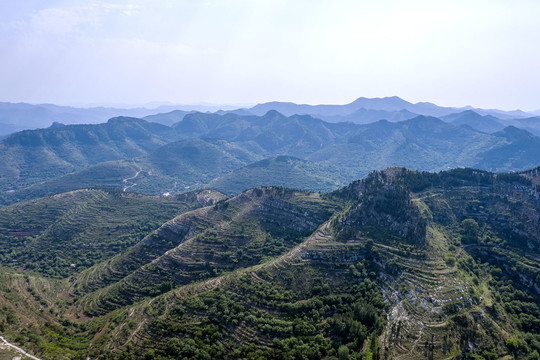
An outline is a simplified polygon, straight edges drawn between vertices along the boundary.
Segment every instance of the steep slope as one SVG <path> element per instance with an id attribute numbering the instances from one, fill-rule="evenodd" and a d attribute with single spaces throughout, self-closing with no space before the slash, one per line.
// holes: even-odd
<path id="1" fill-rule="evenodd" d="M 231 140 L 244 130 L 251 127 L 251 120 L 256 117 L 250 116 L 242 116 L 232 113 L 228 113 L 223 115 L 202 113 L 191 113 L 183 117 L 182 120 L 174 124 L 173 127 L 179 136 L 183 138 L 201 137 L 222 139 L 227 140 Z"/>
<path id="2" fill-rule="evenodd" d="M 162 125 L 150 123 L 143 120 L 131 118 L 114 118 L 104 124 L 94 125 L 75 125 L 31 131 L 25 131 L 14 134 L 0 142 L 0 187 L 3 191 L 14 190 L 31 185 L 38 182 L 66 174 L 90 165 L 105 161 L 133 158 L 147 153 L 172 140 L 170 128 Z"/>
<path id="3" fill-rule="evenodd" d="M 252 161 L 257 158 L 252 154 L 239 147 L 237 147 L 224 141 L 215 141 L 199 139 L 190 139 L 172 143 L 162 147 L 153 152 L 147 157 L 147 161 L 151 162 L 152 166 L 169 175 L 196 176 L 200 176 L 213 177 L 221 173 L 225 173 Z"/>
<path id="4" fill-rule="evenodd" d="M 96 187 L 103 187 L 121 189 L 128 189 L 133 184 L 130 179 L 135 178 L 140 169 L 136 162 L 132 160 L 130 161 L 120 160 L 116 161 L 104 162 L 90 166 L 78 171 L 35 184 L 25 188 L 5 193 L 2 202 L 8 204 L 35 198 L 67 192 L 75 190 Z"/>
<path id="5" fill-rule="evenodd" d="M 494 356 L 512 352 L 517 355 L 528 347 L 524 341 L 519 351 L 513 348 L 513 341 L 507 339 L 520 332 L 534 348 L 535 325 L 530 325 L 506 304 L 498 307 L 495 298 L 509 303 L 518 288 L 524 291 L 522 300 L 530 307 L 527 313 L 535 315 L 540 297 L 533 281 L 539 270 L 537 256 L 528 256 L 524 248 L 537 254 L 540 244 L 538 194 L 531 186 L 531 182 L 518 175 L 495 175 L 468 169 L 436 174 L 422 174 L 395 169 L 377 175 L 374 180 L 380 184 L 370 191 L 372 177 L 337 192 L 336 196 L 350 197 L 362 193 L 362 201 L 337 222 L 337 229 L 348 238 L 372 238 L 374 234 L 384 234 L 377 242 L 378 253 L 383 256 L 386 270 L 384 292 L 392 308 L 388 315 L 388 324 L 381 340 L 386 358 L 414 359 L 426 356 L 433 358 L 452 358 L 473 352 L 482 356 Z M 391 241 L 392 237 L 408 234 L 419 227 L 423 232 L 414 231 L 413 242 Z M 416 215 L 395 210 L 407 203 Z M 406 202 L 402 192 L 415 189 Z M 510 270 L 504 263 L 509 261 L 517 265 Z M 411 247 L 406 244 L 418 244 L 420 238 L 424 245 Z M 396 195 L 383 190 L 388 186 Z M 384 235 L 388 228 L 392 233 Z"/>
<path id="6" fill-rule="evenodd" d="M 179 193 L 206 186 L 220 177 L 228 175 L 229 182 L 244 182 L 235 171 L 263 159 L 283 155 L 292 156 L 318 164 L 309 170 L 327 172 L 329 183 L 339 184 L 366 176 L 372 170 L 395 166 L 403 166 L 418 170 L 438 171 L 450 168 L 470 166 L 491 171 L 521 171 L 540 164 L 540 154 L 537 150 L 539 139 L 526 131 L 510 128 L 491 135 L 465 126 L 455 126 L 432 117 L 419 116 L 402 122 L 380 121 L 363 125 L 348 123 L 330 123 L 305 115 L 284 116 L 276 111 L 270 111 L 263 116 L 243 116 L 229 113 L 224 115 L 196 113 L 188 114 L 172 128 L 135 119 L 119 119 L 105 124 L 86 127 L 66 126 L 16 134 L 0 143 L 0 151 L 5 157 L 0 159 L 0 203 L 5 204 L 47 194 L 92 186 L 109 186 L 126 190 L 154 194 Z M 281 186 L 297 187 L 298 172 L 278 174 L 275 166 L 275 177 L 282 177 Z M 320 188 L 308 186 L 307 190 L 330 189 L 326 187 Z M 337 169 L 331 174 L 325 169 Z M 25 146 L 33 143 L 37 146 Z"/>
<path id="7" fill-rule="evenodd" d="M 420 170 L 441 170 L 458 166 L 468 166 L 478 163 L 478 153 L 484 149 L 491 149 L 506 143 L 502 138 L 480 133 L 474 130 L 447 124 L 438 119 L 429 117 L 418 117 L 398 123 L 391 123 L 383 121 L 359 127 L 354 135 L 349 135 L 346 143 L 341 142 L 327 147 L 308 156 L 307 160 L 340 166 L 357 178 L 365 176 L 372 169 L 381 169 L 391 166 L 403 166 Z"/>
<path id="8" fill-rule="evenodd" d="M 153 296 L 167 291 L 174 287 L 253 265 L 272 257 L 283 253 L 297 244 L 330 216 L 337 208 L 336 204 L 323 200 L 319 194 L 298 192 L 282 188 L 264 188 L 247 191 L 235 197 L 206 208 L 184 214 L 168 222 L 146 238 L 129 253 L 135 251 L 136 255 L 122 256 L 111 263 L 115 269 L 125 268 L 125 263 L 132 263 L 134 259 L 143 259 L 139 268 L 135 269 L 124 278 L 101 291 L 97 291 L 82 298 L 80 307 L 86 314 L 102 314 L 119 307 L 134 303 L 149 295 Z M 83 276 L 84 285 L 75 286 L 80 289 L 93 288 L 92 279 L 96 279 L 101 283 L 104 276 Z M 163 242 L 170 244 L 167 252 L 159 251 L 158 255 L 145 255 L 140 252 L 149 251 L 154 254 Z"/>
<path id="9" fill-rule="evenodd" d="M 133 185 L 129 189 L 133 191 L 139 191 L 149 193 L 157 193 L 168 192 L 175 193 L 184 192 L 191 188 L 200 188 L 214 179 L 262 158 L 257 150 L 243 144 L 219 140 L 194 138 L 182 140 L 168 144 L 147 155 L 137 159 L 136 163 L 142 171 L 132 181 Z"/>
<path id="10" fill-rule="evenodd" d="M 288 156 L 277 156 L 254 163 L 233 171 L 211 182 L 206 186 L 231 195 L 237 194 L 247 189 L 251 188 L 267 186 L 284 186 L 290 188 L 321 192 L 328 192 L 336 189 L 346 183 L 346 180 L 340 176 L 339 171 L 337 167 L 328 166 Z"/>
<path id="11" fill-rule="evenodd" d="M 167 144 L 156 149 L 148 154 L 129 160 L 108 161 L 89 166 L 77 171 L 19 189 L 15 190 L 10 190 L 0 195 L 0 204 L 10 204 L 15 202 L 58 193 L 91 187 L 107 187 L 148 194 L 181 193 L 202 187 L 218 177 L 263 158 L 259 153 L 266 153 L 261 149 L 248 143 L 231 143 L 221 140 L 186 139 Z"/>
<path id="12" fill-rule="evenodd" d="M 125 325 L 118 326 L 104 342 L 113 349 L 124 349 L 122 356 L 158 354 L 167 358 L 184 357 L 202 358 L 206 357 L 241 358 L 265 357 L 288 358 L 302 355 L 312 359 L 328 356 L 364 356 L 399 359 L 491 358 L 513 356 L 520 359 L 539 350 L 537 326 L 539 295 L 536 282 L 540 269 L 537 256 L 525 253 L 524 249 L 539 249 L 540 242 L 538 205 L 540 200 L 527 179 L 519 175 L 498 175 L 467 169 L 434 174 L 413 172 L 395 168 L 372 174 L 367 178 L 333 193 L 331 197 L 351 204 L 348 210 L 334 216 L 290 252 L 263 264 L 176 289 L 163 295 L 122 311 L 116 318 L 121 324 L 131 321 L 141 324 L 130 337 Z M 124 346 L 133 341 L 140 346 Z"/>
<path id="13" fill-rule="evenodd" d="M 505 140 L 504 144 L 479 154 L 481 160 L 474 165 L 479 168 L 491 171 L 503 171 L 502 169 L 513 171 L 517 171 L 534 167 L 538 165 L 538 154 L 540 154 L 540 138 L 524 130 L 510 126 L 493 135 Z"/>
<path id="14" fill-rule="evenodd" d="M 531 154 L 528 164 L 518 160 L 520 151 L 517 144 L 520 140 L 495 134 L 487 134 L 468 128 L 445 123 L 435 118 L 422 116 L 396 123 L 384 121 L 363 125 L 346 123 L 332 124 L 306 116 L 297 116 L 285 117 L 273 110 L 260 117 L 249 116 L 245 117 L 233 114 L 221 116 L 213 114 L 197 114 L 189 115 L 181 122 L 175 125 L 176 129 L 183 127 L 185 132 L 194 135 L 221 139 L 250 146 L 250 150 L 256 151 L 266 157 L 281 154 L 296 156 L 311 161 L 324 163 L 339 168 L 342 175 L 348 179 L 352 179 L 365 176 L 371 169 L 380 169 L 391 166 L 404 166 L 420 170 L 441 170 L 458 166 L 474 166 L 486 169 L 495 169 L 484 156 L 489 156 L 488 151 L 497 151 L 501 166 L 496 171 L 520 169 L 538 165 L 531 163 L 540 159 Z M 516 146 L 508 146 L 510 142 Z"/>
<path id="15" fill-rule="evenodd" d="M 512 125 L 530 132 L 537 136 L 540 136 L 540 116 L 535 116 L 537 117 L 532 117 L 520 119 L 516 119 L 512 121 L 511 120 Z"/>
<path id="16" fill-rule="evenodd" d="M 335 141 L 336 136 L 340 136 L 341 129 L 349 129 L 350 126 L 346 124 L 339 126 L 339 130 L 335 133 L 336 127 L 312 117 L 295 115 L 287 117 L 276 111 L 270 111 L 261 116 L 242 116 L 230 113 L 223 115 L 198 113 L 186 115 L 183 121 L 173 125 L 179 136 L 220 139 L 235 142 L 253 142 L 269 155 L 285 154 L 302 157 Z"/>
<path id="17" fill-rule="evenodd" d="M 0 208 L 0 260 L 2 266 L 21 266 L 27 270 L 54 277 L 65 277 L 80 271 L 113 256 L 135 244 L 160 224 L 178 214 L 202 206 L 212 204 L 215 199 L 222 199 L 222 194 L 207 191 L 170 197 L 155 197 L 110 190 L 80 190 L 76 191 L 34 200 Z"/>
<path id="18" fill-rule="evenodd" d="M 10 324 L 9 335 L 47 359 L 87 357 L 99 359 L 148 358 L 311 358 L 340 357 L 404 359 L 501 358 L 525 359 L 539 352 L 540 251 L 540 206 L 538 168 L 521 174 L 495 174 L 467 168 L 437 173 L 420 173 L 398 167 L 378 172 L 325 196 L 279 188 L 253 189 L 215 205 L 185 213 L 168 222 L 122 255 L 86 270 L 72 283 L 56 283 L 40 278 L 5 272 L 0 277 L 0 301 L 8 305 L 0 314 L 0 322 L 21 313 L 30 321 Z M 48 288 L 57 289 L 63 285 L 70 286 L 58 303 Z M 40 311 L 39 298 L 53 311 Z"/>
<path id="19" fill-rule="evenodd" d="M 107 187 L 148 194 L 181 193 L 202 187 L 216 178 L 262 158 L 256 149 L 248 145 L 218 140 L 186 139 L 166 144 L 147 154 L 130 160 L 122 160 L 102 162 L 71 173 L 38 183 L 16 191 L 9 191 L 0 196 L 0 203 L 8 204 L 28 199 L 91 187 Z"/>
<path id="20" fill-rule="evenodd" d="M 441 120 L 451 123 L 456 126 L 467 125 L 476 130 L 488 133 L 493 133 L 502 130 L 505 126 L 500 120 L 493 116 L 489 115 L 483 116 L 471 110 L 467 110 L 459 113 L 452 114 L 445 116 L 441 117 Z"/>

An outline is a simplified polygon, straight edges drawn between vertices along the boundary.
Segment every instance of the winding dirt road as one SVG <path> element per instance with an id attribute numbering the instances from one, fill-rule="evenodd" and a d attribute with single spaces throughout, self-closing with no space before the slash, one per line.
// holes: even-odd
<path id="1" fill-rule="evenodd" d="M 18 352 L 22 355 L 27 357 L 31 359 L 38 360 L 42 360 L 38 358 L 30 354 L 29 354 L 22 349 L 10 343 L 1 335 L 0 336 L 0 340 L 7 346 Z"/>
<path id="2" fill-rule="evenodd" d="M 137 166 L 139 169 L 135 174 L 134 176 L 123 179 L 122 181 L 124 184 L 123 190 L 124 192 L 130 188 L 135 186 L 136 185 L 137 185 L 134 181 L 132 185 L 128 183 L 132 180 L 136 179 L 142 171 L 142 168 L 139 166 Z"/>

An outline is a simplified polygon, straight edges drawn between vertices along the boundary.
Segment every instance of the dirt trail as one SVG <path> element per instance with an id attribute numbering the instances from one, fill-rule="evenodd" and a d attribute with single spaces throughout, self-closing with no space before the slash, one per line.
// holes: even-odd
<path id="1" fill-rule="evenodd" d="M 136 172 L 134 176 L 123 179 L 122 181 L 124 184 L 123 190 L 124 192 L 130 188 L 136 186 L 134 185 L 138 185 L 134 182 L 133 183 L 128 185 L 128 182 L 138 177 L 141 172 L 143 171 L 141 167 L 137 165 L 135 166 L 137 166 L 139 170 Z"/>
<path id="2" fill-rule="evenodd" d="M 30 354 L 29 354 L 22 349 L 8 342 L 4 337 L 0 335 L 0 340 L 7 346 L 18 352 L 22 355 L 27 357 L 31 359 L 38 360 L 42 360 L 38 358 Z"/>

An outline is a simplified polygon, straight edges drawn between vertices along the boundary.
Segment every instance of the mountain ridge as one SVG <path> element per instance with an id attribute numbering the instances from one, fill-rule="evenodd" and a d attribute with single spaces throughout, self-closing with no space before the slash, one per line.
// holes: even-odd
<path id="1" fill-rule="evenodd" d="M 315 171 L 324 176 L 320 180 L 327 185 L 318 188 L 308 176 L 301 177 L 300 172 L 288 178 L 289 183 L 284 183 L 277 173 L 271 177 L 275 182 L 264 185 L 303 186 L 313 190 L 334 190 L 326 186 L 334 186 L 366 176 L 371 170 L 395 166 L 403 166 L 420 170 L 438 171 L 456 167 L 473 167 L 494 171 L 517 171 L 535 167 L 540 161 L 538 147 L 540 139 L 525 130 L 508 126 L 490 135 L 466 126 L 456 126 L 434 117 L 420 116 L 397 122 L 382 120 L 368 124 L 330 123 L 305 115 L 284 116 L 273 109 L 259 117 L 254 115 L 189 113 L 171 127 L 133 118 L 119 117 L 99 125 L 69 125 L 50 129 L 30 130 L 15 134 L 0 142 L 1 163 L 0 176 L 0 200 L 7 203 L 42 195 L 84 187 L 105 186 L 153 194 L 177 193 L 208 186 L 222 177 L 229 177 L 229 185 L 236 181 L 230 176 L 239 176 L 240 169 L 258 161 L 284 155 L 306 160 L 312 164 L 297 162 L 298 168 L 290 164 L 288 170 Z M 256 178 L 271 169 L 244 168 Z M 246 189 L 240 186 L 237 191 Z"/>
<path id="2" fill-rule="evenodd" d="M 490 115 L 507 120 L 529 117 L 539 115 L 535 112 L 511 111 L 505 111 L 494 109 L 480 109 L 469 106 L 463 107 L 443 107 L 427 102 L 411 103 L 396 96 L 380 98 L 369 98 L 361 97 L 347 104 L 341 105 L 319 105 L 297 104 L 290 102 L 280 102 L 276 101 L 258 104 L 250 108 L 235 109 L 219 110 L 220 106 L 176 105 L 165 105 L 152 109 L 142 107 L 138 108 L 86 107 L 74 107 L 44 104 L 10 103 L 0 102 L 0 137 L 19 131 L 27 129 L 45 128 L 54 122 L 69 124 L 99 123 L 116 116 L 146 117 L 149 121 L 155 121 L 170 126 L 175 120 L 179 121 L 185 113 L 200 112 L 214 112 L 218 114 L 233 113 L 241 115 L 262 115 L 271 109 L 278 110 L 288 116 L 296 114 L 310 114 L 330 122 L 350 121 L 358 123 L 364 123 L 383 119 L 392 120 L 402 120 L 406 117 L 412 117 L 408 112 L 419 115 L 442 116 L 466 110 L 473 110 L 483 115 Z M 359 113 L 352 115 L 364 108 L 364 114 Z M 169 111 L 167 116 L 162 114 Z"/>
<path id="3" fill-rule="evenodd" d="M 317 105 L 297 104 L 289 102 L 271 102 L 254 105 L 254 107 L 243 110 L 259 116 L 271 109 L 279 111 L 286 115 L 299 114 L 307 114 L 320 117 L 324 120 L 331 120 L 332 116 L 347 115 L 362 108 L 368 110 L 400 111 L 405 110 L 419 115 L 436 116 L 445 116 L 454 113 L 466 110 L 472 110 L 480 112 L 484 115 L 502 116 L 507 119 L 527 117 L 530 113 L 519 111 L 508 111 L 484 109 L 479 109 L 468 106 L 459 108 L 457 107 L 443 107 L 427 102 L 419 102 L 414 104 L 395 96 L 390 97 L 378 98 L 370 98 L 360 97 L 350 103 L 343 105 Z"/>
<path id="4" fill-rule="evenodd" d="M 539 263 L 535 254 L 540 248 L 538 168 L 519 173 L 492 173 L 467 168 L 431 173 L 394 167 L 374 172 L 331 193 L 324 195 L 275 187 L 252 189 L 204 208 L 183 212 L 146 236 L 137 249 L 156 258 L 128 269 L 129 276 L 99 284 L 101 271 L 122 270 L 106 260 L 56 283 L 38 274 L 20 275 L 29 261 L 0 274 L 0 293 L 11 300 L 0 314 L 0 319 L 7 322 L 7 313 L 20 314 L 35 320 L 39 327 L 20 332 L 19 342 L 45 359 L 91 357 L 100 359 L 143 358 L 242 358 L 267 357 L 290 358 L 308 354 L 309 358 L 337 357 L 339 353 L 365 357 L 413 359 L 428 357 L 437 360 L 452 357 L 515 357 L 522 360 L 538 350 Z M 10 340 L 26 324 L 14 323 L 6 335 Z M 50 304 L 52 311 L 40 311 L 40 300 Z M 6 283 L 15 284 L 11 294 L 6 293 Z M 27 305 L 19 308 L 14 303 L 25 300 Z M 49 206 L 60 198 L 49 197 Z M 1 211 L 10 211 L 19 205 L 13 205 Z"/>

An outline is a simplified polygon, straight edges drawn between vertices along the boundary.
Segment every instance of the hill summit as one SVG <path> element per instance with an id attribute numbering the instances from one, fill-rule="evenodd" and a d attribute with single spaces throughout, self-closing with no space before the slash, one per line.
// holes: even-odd
<path id="1" fill-rule="evenodd" d="M 122 192 L 80 191 L 12 205 L 0 209 L 5 224 L 0 224 L 1 257 L 12 264 L 0 275 L 0 293 L 3 305 L 0 320 L 6 335 L 45 359 L 90 357 L 100 359 L 146 358 L 151 359 L 202 358 L 310 358 L 352 357 L 418 359 L 529 357 L 539 352 L 539 316 L 540 182 L 538 168 L 520 173 L 493 173 L 468 168 L 432 173 L 394 167 L 374 172 L 335 191 L 321 194 L 273 186 L 250 189 L 228 198 L 211 191 L 192 193 L 183 197 L 149 197 Z M 74 232 L 71 239 L 79 244 L 77 248 L 57 246 L 50 252 L 59 229 L 75 229 L 84 222 L 83 239 L 102 238 L 101 247 L 119 246 L 119 254 L 107 253 L 92 264 L 87 261 L 94 250 Z M 179 211 L 143 236 L 136 224 L 161 207 L 173 211 Z M 119 235 L 114 218 L 132 219 L 130 241 Z M 273 163 L 297 163 L 297 158 L 279 157 L 253 166 L 265 168 Z M 87 221 L 88 214 L 109 220 L 105 228 L 102 221 Z M 23 255 L 15 251 L 21 244 L 34 250 Z M 105 206 L 119 202 L 129 205 L 128 209 Z M 24 221 L 20 214 L 35 216 L 37 221 Z"/>

